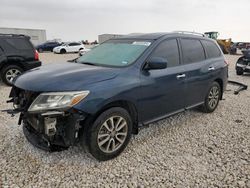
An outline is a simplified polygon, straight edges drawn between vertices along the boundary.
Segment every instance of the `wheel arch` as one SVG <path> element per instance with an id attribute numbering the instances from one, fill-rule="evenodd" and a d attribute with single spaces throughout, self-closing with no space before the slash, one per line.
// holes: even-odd
<path id="1" fill-rule="evenodd" d="M 14 65 L 18 66 L 24 70 L 25 70 L 25 68 L 22 64 L 21 61 L 23 60 L 19 59 L 15 59 L 17 60 L 7 60 L 0 63 L 0 71 L 3 71 L 1 70 L 8 66 L 13 65 Z"/>
<path id="2" fill-rule="evenodd" d="M 222 101 L 223 94 L 223 90 L 224 86 L 223 81 L 221 78 L 218 78 L 213 81 L 216 82 L 220 85 L 221 91 L 220 101 L 221 99 Z"/>
<path id="3" fill-rule="evenodd" d="M 106 104 L 99 110 L 94 114 L 93 115 L 89 115 L 91 116 L 90 119 L 92 120 L 87 120 L 93 122 L 100 114 L 109 109 L 115 107 L 119 107 L 124 108 L 128 112 L 131 117 L 133 125 L 132 133 L 135 134 L 139 133 L 138 132 L 138 112 L 136 107 L 134 103 L 130 101 L 124 100 L 116 100 L 118 101 L 113 101 Z"/>
<path id="4" fill-rule="evenodd" d="M 61 47 L 60 52 L 64 51 L 67 52 L 66 48 L 62 48 Z"/>

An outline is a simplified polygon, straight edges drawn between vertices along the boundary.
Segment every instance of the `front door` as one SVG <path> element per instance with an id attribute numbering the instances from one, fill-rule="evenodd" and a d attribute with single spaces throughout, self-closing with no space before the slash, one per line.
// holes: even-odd
<path id="1" fill-rule="evenodd" d="M 184 94 L 185 82 L 185 76 L 183 73 L 183 69 L 180 65 L 179 51 L 178 44 L 176 39 L 169 39 L 160 43 L 153 52 L 148 59 L 152 57 L 160 57 L 165 59 L 168 63 L 166 69 L 156 70 L 142 71 L 140 79 L 141 79 L 141 87 L 140 91 L 141 95 L 138 103 L 140 111 L 140 121 L 146 123 L 158 119 L 167 115 L 173 113 L 180 111 L 184 108 L 184 100 L 185 92 Z"/>

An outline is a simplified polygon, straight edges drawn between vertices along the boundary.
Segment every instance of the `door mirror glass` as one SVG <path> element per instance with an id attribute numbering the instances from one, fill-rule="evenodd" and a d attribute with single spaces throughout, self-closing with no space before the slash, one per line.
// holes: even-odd
<path id="1" fill-rule="evenodd" d="M 147 70 L 161 69 L 165 69 L 167 66 L 167 62 L 164 58 L 158 57 L 153 57 L 151 58 L 147 61 L 144 69 Z"/>

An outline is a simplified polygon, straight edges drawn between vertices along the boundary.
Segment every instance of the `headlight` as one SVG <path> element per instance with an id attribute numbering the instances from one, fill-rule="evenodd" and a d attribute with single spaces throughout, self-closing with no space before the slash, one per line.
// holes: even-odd
<path id="1" fill-rule="evenodd" d="M 57 92 L 43 93 L 38 96 L 33 102 L 29 108 L 28 111 L 31 112 L 48 110 L 59 109 L 68 108 L 73 106 L 77 104 L 86 97 L 89 93 L 89 91 L 83 91 L 79 92 Z"/>

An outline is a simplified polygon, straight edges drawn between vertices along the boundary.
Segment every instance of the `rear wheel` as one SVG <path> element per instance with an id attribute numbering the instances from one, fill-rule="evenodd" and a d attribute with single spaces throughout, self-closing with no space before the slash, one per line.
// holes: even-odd
<path id="1" fill-rule="evenodd" d="M 101 161 L 109 160 L 113 158 L 118 156 L 126 147 L 131 137 L 132 127 L 132 122 L 131 118 L 129 114 L 125 109 L 119 107 L 115 107 L 109 109 L 104 112 L 96 119 L 91 127 L 87 131 L 87 142 L 86 142 L 89 152 L 97 159 Z"/>
<path id="2" fill-rule="evenodd" d="M 4 67 L 1 72 L 1 76 L 4 83 L 10 86 L 11 86 L 14 78 L 19 75 L 23 72 L 23 69 L 20 67 L 16 65 L 9 65 L 5 67 Z"/>
<path id="3" fill-rule="evenodd" d="M 219 103 L 220 98 L 222 93 L 220 85 L 219 86 L 218 82 L 213 82 L 213 83 L 208 91 L 208 92 L 205 99 L 204 103 L 202 107 L 202 111 L 206 113 L 210 113 L 214 111 L 217 107 Z"/>
<path id="4" fill-rule="evenodd" d="M 44 52 L 43 51 L 43 49 L 39 48 L 38 51 L 40 53 Z"/>

